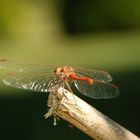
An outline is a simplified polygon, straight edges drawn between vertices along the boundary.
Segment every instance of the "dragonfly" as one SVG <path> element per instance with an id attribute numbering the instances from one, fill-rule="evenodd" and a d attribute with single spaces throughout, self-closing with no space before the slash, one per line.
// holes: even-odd
<path id="1" fill-rule="evenodd" d="M 99 70 L 91 70 L 79 67 L 63 66 L 55 67 L 57 66 L 47 65 L 42 65 L 29 63 L 25 62 L 13 61 L 2 59 L 4 60 L 0 60 L 0 72 L 4 70 L 6 74 L 3 79 L 3 82 L 7 85 L 18 88 L 23 89 L 39 92 L 50 92 L 55 89 L 62 87 L 71 91 L 73 85 L 75 86 L 78 91 L 82 94 L 91 98 L 98 99 L 104 99 L 117 97 L 120 93 L 120 92 L 117 86 L 112 83 L 112 78 L 110 74 L 108 72 Z"/>

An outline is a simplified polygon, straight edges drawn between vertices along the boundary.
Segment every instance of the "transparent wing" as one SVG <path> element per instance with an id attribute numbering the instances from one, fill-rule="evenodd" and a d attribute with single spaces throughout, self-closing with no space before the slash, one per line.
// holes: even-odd
<path id="1" fill-rule="evenodd" d="M 17 73 L 24 72 L 29 73 L 27 72 L 32 73 L 46 73 L 53 72 L 56 67 L 51 65 L 43 65 L 35 64 L 27 62 L 17 61 L 13 61 L 2 59 L 4 60 L 0 60 L 0 71 L 4 70 L 4 72 L 13 72 Z"/>
<path id="2" fill-rule="evenodd" d="M 4 83 L 10 86 L 24 89 L 36 91 L 43 92 L 47 92 L 49 88 L 50 84 L 52 84 L 55 80 L 55 76 L 53 72 L 55 68 L 54 66 L 48 65 L 38 65 L 26 62 L 14 61 L 4 60 L 0 60 L 0 72 L 4 72 L 4 74 L 6 74 L 3 81 L 4 81 Z"/>
<path id="3" fill-rule="evenodd" d="M 56 80 L 52 72 L 52 74 L 45 73 L 47 74 L 37 74 L 21 73 L 8 73 L 6 77 L 4 78 L 3 82 L 7 85 L 18 88 L 29 90 L 40 92 L 48 92 L 50 90 L 50 86 L 52 86 L 52 84 L 55 84 Z"/>
<path id="4" fill-rule="evenodd" d="M 96 70 L 90 70 L 78 67 L 74 67 L 74 71 L 78 74 L 92 78 L 96 80 L 107 82 L 111 82 L 112 80 L 112 78 L 110 74 L 104 71 Z"/>
<path id="5" fill-rule="evenodd" d="M 114 85 L 110 83 L 106 82 L 96 81 L 95 79 L 95 82 L 91 85 L 84 81 L 83 81 L 78 80 L 74 81 L 76 87 L 79 91 L 81 93 L 91 98 L 99 99 L 106 98 L 112 98 L 117 97 L 120 93 L 118 88 Z"/>

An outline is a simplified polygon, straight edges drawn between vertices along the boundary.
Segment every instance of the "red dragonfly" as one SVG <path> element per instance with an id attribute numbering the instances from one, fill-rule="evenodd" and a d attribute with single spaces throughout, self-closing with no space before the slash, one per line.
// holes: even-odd
<path id="1" fill-rule="evenodd" d="M 115 85 L 111 83 L 112 79 L 111 75 L 108 73 L 104 71 L 96 70 L 90 70 L 82 68 L 69 66 L 57 67 L 49 65 L 39 65 L 23 62 L 16 62 L 5 60 L 0 60 L 0 71 L 3 70 L 6 72 L 6 76 L 3 80 L 3 82 L 7 85 L 18 88 L 30 90 L 40 92 L 51 92 L 52 89 L 61 87 L 65 88 L 69 90 L 71 89 L 70 87 L 74 84 L 76 88 L 77 88 L 79 92 L 89 97 L 97 99 L 107 98 L 111 98 L 116 97 L 120 94 L 119 90 Z"/>

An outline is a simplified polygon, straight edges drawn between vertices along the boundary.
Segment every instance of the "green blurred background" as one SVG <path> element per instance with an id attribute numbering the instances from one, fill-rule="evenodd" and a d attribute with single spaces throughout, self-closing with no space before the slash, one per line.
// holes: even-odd
<path id="1" fill-rule="evenodd" d="M 93 0 L 39 0 L 41 1 L 33 0 L 0 0 L 0 59 L 5 59 L 25 61 L 41 64 L 67 65 L 78 66 L 94 69 L 106 70 L 113 75 L 115 84 L 120 88 L 121 94 L 118 98 L 107 100 L 94 100 L 80 95 L 80 97 L 109 117 L 140 137 L 140 93 L 139 89 L 140 73 L 140 7 L 140 0 L 129 1 L 131 0 L 124 1 L 118 0 L 113 1 Z M 72 139 L 89 140 L 92 139 L 75 128 L 69 128 L 67 122 L 61 120 L 58 125 L 54 128 L 52 118 L 45 120 L 43 116 L 47 111 L 47 100 L 48 94 L 30 92 L 5 86 L 1 80 L 0 85 L 0 137 L 5 140 L 12 139 L 25 140 L 32 139 L 36 140 L 57 139 Z"/>

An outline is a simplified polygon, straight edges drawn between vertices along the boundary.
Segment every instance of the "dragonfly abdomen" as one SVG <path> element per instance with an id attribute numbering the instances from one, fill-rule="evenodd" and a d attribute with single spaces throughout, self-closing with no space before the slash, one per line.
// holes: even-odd
<path id="1" fill-rule="evenodd" d="M 91 85 L 94 83 L 94 79 L 87 77 L 80 77 L 78 76 L 74 73 L 70 74 L 69 73 L 68 78 L 70 78 L 72 80 L 77 80 L 84 81 Z"/>

